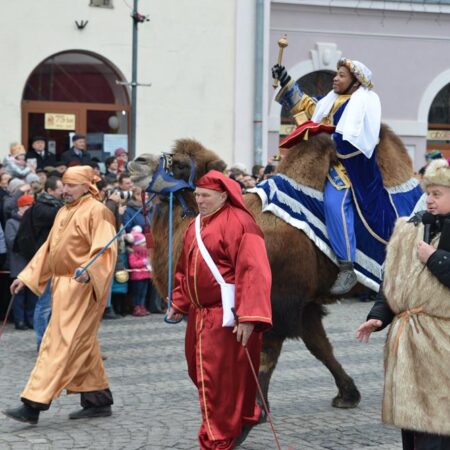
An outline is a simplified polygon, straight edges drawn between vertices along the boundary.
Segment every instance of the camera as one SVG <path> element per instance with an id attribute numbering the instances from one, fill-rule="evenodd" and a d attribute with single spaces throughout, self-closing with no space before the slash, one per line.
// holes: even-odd
<path id="1" fill-rule="evenodd" d="M 133 194 L 132 191 L 124 191 L 116 188 L 108 191 L 107 197 L 114 193 L 119 193 L 120 199 L 126 201 L 130 200 L 131 199 Z"/>

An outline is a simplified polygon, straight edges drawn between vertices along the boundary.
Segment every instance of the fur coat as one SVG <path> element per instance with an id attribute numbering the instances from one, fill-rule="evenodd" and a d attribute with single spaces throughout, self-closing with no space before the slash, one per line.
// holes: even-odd
<path id="1" fill-rule="evenodd" d="M 417 245 L 423 238 L 423 224 L 416 225 L 403 218 L 398 220 L 393 234 L 388 246 L 385 266 L 384 293 L 388 303 L 395 316 L 388 334 L 385 349 L 385 382 L 382 415 L 383 422 L 393 424 L 400 428 L 431 433 L 450 435 L 450 289 L 444 286 L 417 257 Z M 433 247 L 437 247 L 439 235 L 432 242 Z"/>

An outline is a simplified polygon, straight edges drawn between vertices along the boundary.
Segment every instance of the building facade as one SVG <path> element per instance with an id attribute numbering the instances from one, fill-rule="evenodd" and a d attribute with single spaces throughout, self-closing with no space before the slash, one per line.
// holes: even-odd
<path id="1" fill-rule="evenodd" d="M 147 86 L 138 86 L 136 153 L 169 151 L 176 138 L 193 137 L 214 150 L 228 163 L 241 162 L 249 168 L 256 162 L 265 163 L 268 156 L 276 154 L 280 135 L 289 131 L 289 124 L 276 101 L 270 71 L 278 56 L 277 42 L 282 34 L 287 34 L 289 44 L 284 53 L 283 62 L 290 74 L 314 94 L 328 88 L 338 58 L 344 56 L 362 61 L 373 71 L 375 88 L 381 99 L 384 121 L 398 133 L 405 143 L 417 169 L 422 165 L 425 150 L 438 148 L 450 155 L 450 40 L 446 33 L 450 23 L 450 0 L 431 1 L 345 0 L 232 0 L 224 2 L 213 0 L 139 0 L 139 13 L 150 18 L 138 25 L 138 82 Z M 70 145 L 70 133 L 87 133 L 90 150 L 98 157 L 105 156 L 119 146 L 128 146 L 130 130 L 130 94 L 132 42 L 132 0 L 73 0 L 69 1 L 23 0 L 2 7 L 0 48 L 3 60 L 0 156 L 6 156 L 10 142 L 22 141 L 27 147 L 33 134 L 45 135 L 53 152 L 60 153 Z"/>
<path id="2" fill-rule="evenodd" d="M 59 154 L 68 147 L 70 132 L 87 133 L 89 149 L 94 152 L 109 152 L 113 147 L 126 145 L 129 131 L 131 63 L 132 47 L 132 0 L 100 0 L 42 1 L 26 0 L 3 5 L 0 32 L 0 44 L 4 70 L 0 90 L 2 99 L 0 144 L 1 156 L 5 156 L 12 141 L 22 141 L 27 148 L 33 133 L 46 136 L 52 149 Z M 207 0 L 140 0 L 138 11 L 151 19 L 139 25 L 138 42 L 138 83 L 152 85 L 138 87 L 136 153 L 169 151 L 176 138 L 195 137 L 208 147 L 216 149 L 229 162 L 233 161 L 234 110 L 235 2 L 218 2 Z"/>
<path id="3" fill-rule="evenodd" d="M 450 52 L 450 38 L 445 31 L 450 26 L 450 1 L 382 1 L 272 0 L 270 14 L 270 61 L 275 63 L 277 56 L 277 42 L 282 34 L 287 33 L 289 44 L 284 53 L 284 64 L 293 78 L 298 80 L 310 74 L 334 71 L 336 63 L 341 56 L 362 61 L 372 70 L 375 90 L 380 97 L 382 105 L 382 118 L 403 140 L 413 160 L 416 169 L 423 165 L 425 150 L 440 149 L 450 158 L 450 107 L 448 91 L 450 84 L 450 61 L 447 56 Z M 281 107 L 274 101 L 275 93 L 268 85 L 270 96 L 268 119 L 269 149 L 277 147 L 281 125 Z"/>

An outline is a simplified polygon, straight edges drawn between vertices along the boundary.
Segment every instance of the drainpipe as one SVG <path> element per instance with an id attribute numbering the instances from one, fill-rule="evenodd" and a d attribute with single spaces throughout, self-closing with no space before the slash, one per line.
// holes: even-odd
<path id="1" fill-rule="evenodd" d="M 132 36 L 132 69 L 131 92 L 131 109 L 130 150 L 130 154 L 131 158 L 136 157 L 136 143 L 137 121 L 137 85 L 138 49 L 138 25 L 139 21 L 137 20 L 138 8 L 138 0 L 134 0 L 132 16 L 133 21 Z"/>
<path id="2" fill-rule="evenodd" d="M 255 84 L 254 107 L 253 132 L 253 156 L 254 164 L 262 164 L 262 154 L 263 128 L 262 124 L 263 114 L 263 101 L 264 59 L 264 16 L 265 0 L 256 0 L 256 8 L 255 47 Z"/>

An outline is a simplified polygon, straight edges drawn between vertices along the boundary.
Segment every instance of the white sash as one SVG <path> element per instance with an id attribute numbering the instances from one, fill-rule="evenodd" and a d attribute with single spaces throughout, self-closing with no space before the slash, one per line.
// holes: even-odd
<path id="1" fill-rule="evenodd" d="M 231 309 L 235 307 L 235 285 L 226 283 L 219 271 L 216 265 L 211 257 L 202 240 L 200 232 L 200 214 L 196 217 L 195 226 L 196 237 L 199 249 L 202 256 L 216 281 L 219 285 L 221 290 L 221 296 L 223 311 L 223 320 L 222 327 L 229 327 L 234 326 L 234 315 Z"/>

